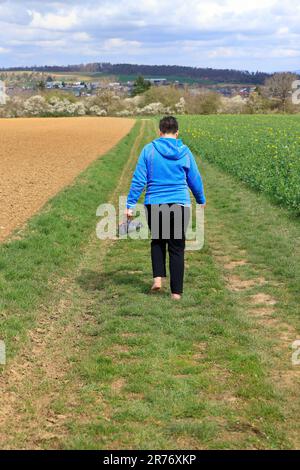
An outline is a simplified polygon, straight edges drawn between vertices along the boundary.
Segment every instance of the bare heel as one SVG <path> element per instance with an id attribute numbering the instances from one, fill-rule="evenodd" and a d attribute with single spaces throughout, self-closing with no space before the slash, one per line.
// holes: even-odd
<path id="1" fill-rule="evenodd" d="M 176 293 L 173 294 L 172 292 L 171 297 L 173 300 L 181 300 L 181 295 L 179 294 L 174 294 Z"/>

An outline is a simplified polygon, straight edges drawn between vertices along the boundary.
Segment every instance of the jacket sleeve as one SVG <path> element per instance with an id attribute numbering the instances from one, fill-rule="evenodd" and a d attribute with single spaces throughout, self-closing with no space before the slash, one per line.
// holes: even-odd
<path id="1" fill-rule="evenodd" d="M 134 208 L 137 202 L 147 183 L 147 171 L 146 156 L 146 152 L 145 147 L 141 153 L 138 160 L 132 179 L 130 190 L 127 199 L 127 208 L 130 209 Z"/>
<path id="2" fill-rule="evenodd" d="M 189 156 L 190 164 L 187 170 L 187 181 L 188 185 L 192 192 L 198 204 L 204 204 L 207 202 L 206 201 L 202 179 L 197 164 L 193 155 L 192 152 L 189 152 Z"/>

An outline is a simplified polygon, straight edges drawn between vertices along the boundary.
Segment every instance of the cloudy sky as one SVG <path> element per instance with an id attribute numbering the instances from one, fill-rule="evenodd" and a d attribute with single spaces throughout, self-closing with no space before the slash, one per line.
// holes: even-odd
<path id="1" fill-rule="evenodd" d="M 166 64 L 173 64 L 220 68 L 232 68 L 267 71 L 300 70 L 300 0 L 252 0 L 248 2 L 239 0 L 78 0 L 71 1 L 47 0 L 40 1 L 30 0 L 0 0 L 0 66 L 68 64 L 103 61 L 115 63 Z"/>

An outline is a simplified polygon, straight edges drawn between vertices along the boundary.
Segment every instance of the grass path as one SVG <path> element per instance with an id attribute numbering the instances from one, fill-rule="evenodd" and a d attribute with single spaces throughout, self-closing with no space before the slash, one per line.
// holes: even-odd
<path id="1" fill-rule="evenodd" d="M 98 241 L 92 233 L 76 265 L 56 282 L 56 290 L 47 306 L 37 311 L 35 324 L 29 323 L 29 337 L 0 378 L 5 406 L 0 412 L 0 447 L 5 448 L 159 448 L 299 448 L 299 432 L 297 392 L 299 369 L 291 366 L 291 342 L 296 339 L 299 326 L 297 290 L 299 271 L 299 224 L 285 216 L 285 212 L 270 205 L 264 198 L 253 193 L 212 166 L 206 164 L 204 170 L 209 203 L 206 213 L 206 245 L 201 252 L 187 252 L 186 290 L 182 302 L 175 303 L 170 300 L 168 291 L 155 297 L 149 293 L 150 277 L 149 241 Z M 114 201 L 121 191 L 125 195 L 139 149 L 153 136 L 153 124 L 143 120 L 129 157 L 110 200 Z"/>

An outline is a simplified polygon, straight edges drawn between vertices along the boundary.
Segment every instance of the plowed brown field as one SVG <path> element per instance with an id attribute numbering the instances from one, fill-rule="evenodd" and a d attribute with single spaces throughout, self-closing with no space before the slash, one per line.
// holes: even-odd
<path id="1" fill-rule="evenodd" d="M 61 118 L 1 119 L 0 124 L 0 241 L 8 236 L 11 231 L 25 222 L 29 217 L 40 209 L 48 199 L 69 183 L 96 158 L 105 153 L 130 131 L 135 121 L 131 119 L 109 118 L 83 118 Z"/>

